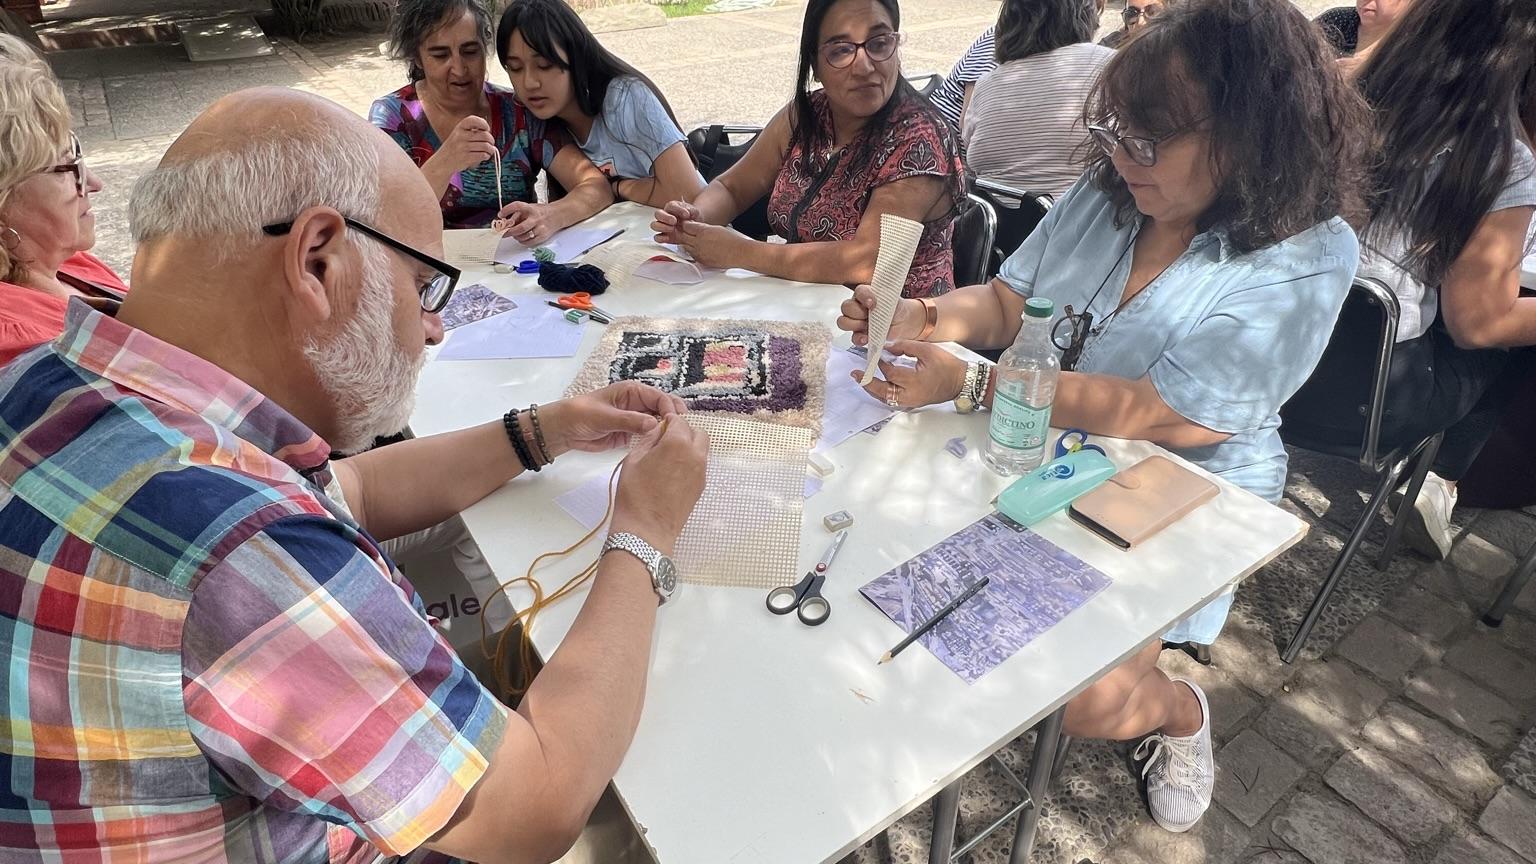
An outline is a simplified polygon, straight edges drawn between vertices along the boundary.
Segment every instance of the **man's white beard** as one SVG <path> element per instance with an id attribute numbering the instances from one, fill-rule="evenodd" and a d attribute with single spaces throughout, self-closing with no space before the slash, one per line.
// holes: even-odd
<path id="1" fill-rule="evenodd" d="M 335 405 L 336 432 L 328 443 L 341 453 L 355 453 L 367 449 L 377 437 L 394 434 L 406 428 L 413 409 L 416 382 L 425 357 L 424 351 L 410 357 L 395 337 L 392 319 L 395 298 L 387 251 L 375 242 L 361 242 L 362 284 L 355 311 L 339 332 L 323 341 L 311 338 L 303 349 L 317 380 Z"/>

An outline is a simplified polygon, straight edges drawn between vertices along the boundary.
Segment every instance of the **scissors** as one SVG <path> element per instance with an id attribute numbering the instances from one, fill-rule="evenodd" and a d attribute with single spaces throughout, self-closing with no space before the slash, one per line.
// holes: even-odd
<path id="1" fill-rule="evenodd" d="M 1055 445 L 1054 458 L 1059 459 L 1071 453 L 1083 450 L 1095 451 L 1102 455 L 1107 456 L 1103 448 L 1097 445 L 1087 443 L 1088 434 L 1084 430 L 1075 428 L 1069 428 L 1062 433 Z"/>
<path id="2" fill-rule="evenodd" d="M 847 536 L 848 528 L 839 532 L 814 568 L 796 585 L 774 588 L 767 596 L 767 608 L 775 614 L 784 615 L 796 610 L 801 623 L 815 627 L 825 622 L 830 614 L 830 606 L 819 590 L 826 577 L 826 572 Z"/>
<path id="3" fill-rule="evenodd" d="M 594 305 L 591 294 L 587 292 L 578 292 L 567 295 L 563 295 L 556 300 L 550 302 L 559 308 L 568 309 L 576 309 L 587 313 L 592 317 L 602 323 L 608 323 L 612 320 L 610 315 Z"/>

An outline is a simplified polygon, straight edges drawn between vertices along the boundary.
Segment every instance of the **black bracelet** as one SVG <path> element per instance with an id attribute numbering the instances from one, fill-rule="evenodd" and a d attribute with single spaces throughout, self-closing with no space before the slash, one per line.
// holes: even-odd
<path id="1" fill-rule="evenodd" d="M 545 465 L 551 464 L 553 460 L 548 451 L 537 412 L 538 404 L 530 404 L 529 411 L 534 434 L 534 442 Z"/>
<path id="2" fill-rule="evenodd" d="M 503 426 L 518 458 L 524 469 L 537 472 L 542 469 L 533 459 L 523 439 L 518 416 L 519 411 L 515 409 L 506 413 L 503 418 Z"/>

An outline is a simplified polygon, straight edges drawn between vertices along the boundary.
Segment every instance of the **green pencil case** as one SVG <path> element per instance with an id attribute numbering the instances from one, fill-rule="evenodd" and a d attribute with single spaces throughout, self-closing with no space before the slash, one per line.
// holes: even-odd
<path id="1" fill-rule="evenodd" d="M 1020 525 L 1028 527 L 1068 507 L 1074 500 L 1099 486 L 1117 472 L 1116 466 L 1104 455 L 1095 450 L 1081 449 L 1040 467 L 1015 481 L 999 495 L 995 503 L 998 511 Z"/>

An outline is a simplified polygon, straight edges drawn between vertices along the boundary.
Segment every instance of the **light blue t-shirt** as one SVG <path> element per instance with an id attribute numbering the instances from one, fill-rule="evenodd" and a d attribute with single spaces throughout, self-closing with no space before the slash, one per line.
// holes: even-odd
<path id="1" fill-rule="evenodd" d="M 629 179 L 652 178 L 654 161 L 667 149 L 686 139 L 653 91 L 635 76 L 621 76 L 611 81 L 605 94 L 602 111 L 595 119 L 588 138 L 577 143 L 591 161 L 606 175 Z"/>
<path id="2" fill-rule="evenodd" d="M 1038 227 L 1003 266 L 1000 276 L 1017 293 L 1053 299 L 1058 320 L 1068 304 L 1080 312 L 1108 275 L 1108 281 L 1091 308 L 1099 335 L 1089 335 L 1076 370 L 1136 380 L 1148 375 L 1165 403 L 1184 418 L 1232 437 L 1220 444 L 1177 451 L 1182 457 L 1271 502 L 1278 502 L 1283 492 L 1288 461 L 1279 434 L 1279 408 L 1305 383 L 1325 348 L 1356 269 L 1360 251 L 1355 233 L 1342 219 L 1334 218 L 1263 249 L 1239 255 L 1219 228 L 1199 234 L 1181 256 L 1113 318 L 1129 275 L 1132 255 L 1124 253 L 1133 236 L 1136 220 L 1116 229 L 1112 201 L 1085 175 L 1047 214 Z"/>

